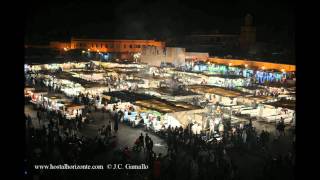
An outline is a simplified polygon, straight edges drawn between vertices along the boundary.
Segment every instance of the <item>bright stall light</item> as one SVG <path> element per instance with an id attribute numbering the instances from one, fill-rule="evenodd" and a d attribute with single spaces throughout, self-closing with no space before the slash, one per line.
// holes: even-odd
<path id="1" fill-rule="evenodd" d="M 141 53 L 136 53 L 132 56 L 136 59 L 137 59 L 141 57 Z"/>

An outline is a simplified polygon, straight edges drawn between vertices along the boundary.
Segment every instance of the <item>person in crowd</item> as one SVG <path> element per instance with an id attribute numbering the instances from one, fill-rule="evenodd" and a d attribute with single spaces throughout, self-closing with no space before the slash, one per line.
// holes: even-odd
<path id="1" fill-rule="evenodd" d="M 140 141 L 140 137 L 139 137 L 135 140 L 133 150 L 139 152 L 141 151 L 141 143 L 143 142 Z"/>
<path id="2" fill-rule="evenodd" d="M 128 147 L 126 146 L 123 151 L 123 157 L 126 162 L 128 160 L 131 159 L 131 157 L 130 152 Z"/>
<path id="3" fill-rule="evenodd" d="M 144 137 L 142 133 L 141 133 L 139 137 L 141 147 L 142 147 L 145 152 L 145 146 L 143 145 L 145 145 L 144 141 Z"/>
<path id="4" fill-rule="evenodd" d="M 174 135 L 173 140 L 173 149 L 176 154 L 178 151 L 178 144 L 177 140 L 178 142 L 176 135 Z"/>
<path id="5" fill-rule="evenodd" d="M 267 142 L 268 144 L 269 138 L 269 133 L 263 130 L 262 131 L 260 136 L 260 140 L 263 147 L 266 147 Z"/>
<path id="6" fill-rule="evenodd" d="M 118 122 L 119 114 L 116 112 L 114 116 L 114 133 L 117 134 L 118 128 L 118 124 L 119 120 Z"/>
<path id="7" fill-rule="evenodd" d="M 106 129 L 107 133 L 106 132 L 107 137 L 111 137 L 112 133 L 111 134 L 112 129 L 111 126 L 111 122 L 109 119 L 109 123 L 108 121 Z"/>
<path id="8" fill-rule="evenodd" d="M 160 158 L 161 160 L 161 156 L 159 153 L 159 157 L 154 160 L 153 165 L 153 179 L 155 180 L 159 180 L 161 176 L 161 163 Z"/>
<path id="9" fill-rule="evenodd" d="M 282 116 L 280 121 L 276 123 L 276 130 L 278 131 L 276 131 L 278 134 L 278 138 L 279 138 L 284 135 L 284 131 L 285 127 L 284 122 Z"/>
<path id="10" fill-rule="evenodd" d="M 242 138 L 244 145 L 247 141 L 247 133 L 245 129 L 242 133 Z"/>
<path id="11" fill-rule="evenodd" d="M 151 138 L 149 142 L 150 144 L 150 150 L 148 151 L 152 152 L 153 150 L 153 140 Z"/>
<path id="12" fill-rule="evenodd" d="M 168 134 L 167 141 L 167 145 L 168 149 L 167 147 L 167 153 L 171 153 L 173 151 L 172 140 L 172 136 L 169 132 Z"/>
<path id="13" fill-rule="evenodd" d="M 148 133 L 146 133 L 145 137 L 145 141 L 146 147 L 149 143 L 150 137 L 149 138 Z"/>
<path id="14" fill-rule="evenodd" d="M 41 115 L 40 111 L 37 111 L 37 117 L 39 124 L 39 128 L 41 125 L 41 117 L 40 113 Z"/>

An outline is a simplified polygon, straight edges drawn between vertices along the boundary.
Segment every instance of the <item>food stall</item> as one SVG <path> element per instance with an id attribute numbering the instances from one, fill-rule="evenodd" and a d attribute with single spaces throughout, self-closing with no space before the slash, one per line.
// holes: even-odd
<path id="1" fill-rule="evenodd" d="M 193 98 L 197 97 L 201 97 L 204 95 L 200 95 L 196 93 L 182 89 L 173 90 L 168 88 L 150 88 L 146 89 L 139 89 L 135 92 L 146 94 L 171 101 L 176 101 L 191 102 Z"/>
<path id="2" fill-rule="evenodd" d="M 149 86 L 149 82 L 145 80 L 143 80 L 139 78 L 135 78 L 131 79 L 126 79 L 124 83 L 127 88 L 126 89 L 132 88 L 130 89 L 141 88 L 148 88 Z"/>
<path id="3" fill-rule="evenodd" d="M 260 110 L 260 115 L 259 113 L 260 120 L 263 120 L 267 122 L 276 122 L 280 120 L 282 118 L 286 124 L 290 124 L 293 123 L 295 116 L 295 109 L 296 101 L 294 100 L 281 99 L 281 100 L 274 102 L 269 103 L 265 103 L 259 106 Z"/>
<path id="4" fill-rule="evenodd" d="M 237 99 L 238 104 L 247 105 L 245 106 L 256 107 L 258 103 L 259 104 L 273 100 L 274 98 L 270 96 L 258 96 L 250 95 L 247 95 L 239 97 Z"/>
<path id="5" fill-rule="evenodd" d="M 215 76 L 209 76 L 207 82 L 208 85 L 212 85 L 220 87 L 234 88 L 237 87 L 249 86 L 251 83 L 250 84 L 250 79 L 243 78 L 239 77 L 223 76 L 219 76 L 213 75 Z"/>
<path id="6" fill-rule="evenodd" d="M 31 71 L 36 72 L 41 70 L 44 69 L 43 65 L 30 65 Z"/>
<path id="7" fill-rule="evenodd" d="M 233 91 L 218 87 L 210 86 L 203 86 L 197 85 L 194 85 L 190 86 L 185 87 L 190 91 L 200 94 L 203 94 L 209 102 L 213 103 L 217 103 L 217 102 L 222 105 L 228 106 L 232 105 L 236 105 L 239 97 L 246 95 L 245 93 L 237 92 L 238 91 Z"/>
<path id="8" fill-rule="evenodd" d="M 84 69 L 85 67 L 86 62 L 74 62 L 73 64 L 73 68 L 76 69 Z"/>
<path id="9" fill-rule="evenodd" d="M 199 84 L 205 80 L 206 80 L 206 76 L 204 75 L 192 73 L 181 73 L 179 72 L 177 76 L 180 82 L 181 82 L 186 85 L 192 85 Z"/>
<path id="10" fill-rule="evenodd" d="M 44 95 L 45 95 L 49 94 L 45 91 L 35 90 L 34 92 L 33 90 L 30 94 L 31 96 L 31 100 L 30 102 L 38 106 L 42 105 L 42 103 L 44 99 Z"/>
<path id="11" fill-rule="evenodd" d="M 24 64 L 24 72 L 26 73 L 30 71 L 31 71 L 31 66 L 27 64 Z"/>
<path id="12" fill-rule="evenodd" d="M 24 96 L 26 97 L 30 97 L 30 99 L 32 95 L 35 90 L 35 88 L 28 86 L 27 85 L 24 89 Z"/>
<path id="13" fill-rule="evenodd" d="M 105 86 L 106 85 L 96 84 L 86 84 L 88 85 L 84 85 L 82 86 L 86 89 L 82 92 L 86 94 L 87 94 L 87 93 L 92 96 L 97 96 L 105 92 L 108 92 L 109 91 L 109 87 Z"/>
<path id="14" fill-rule="evenodd" d="M 159 112 L 157 119 L 158 121 L 160 118 L 160 125 L 170 126 L 169 125 L 175 126 L 179 125 L 179 127 L 181 126 L 186 127 L 188 123 L 188 117 L 193 116 L 194 116 L 194 114 L 199 112 L 203 112 L 204 110 L 199 107 L 195 106 L 182 102 L 170 102 L 165 100 L 155 99 L 151 99 L 147 100 L 144 100 L 136 101 L 135 104 L 140 107 L 143 107 L 154 111 Z M 194 117 L 194 120 L 198 119 Z M 161 126 L 156 126 L 159 127 Z"/>
<path id="15" fill-rule="evenodd" d="M 72 72 L 72 76 L 78 78 L 83 79 L 87 81 L 94 82 L 106 82 L 106 80 L 107 74 L 102 72 L 98 73 L 99 72 L 82 72 L 78 73 Z"/>
<path id="16" fill-rule="evenodd" d="M 254 75 L 254 76 L 256 80 L 259 84 L 264 84 L 266 82 L 277 82 L 284 81 L 285 78 L 286 80 L 287 74 L 286 72 L 275 72 L 265 71 L 257 70 Z"/>
<path id="17" fill-rule="evenodd" d="M 66 116 L 67 119 L 72 119 L 76 118 L 77 115 L 82 115 L 82 112 L 85 107 L 84 105 L 68 102 L 67 101 L 64 105 L 64 111 L 63 111 Z"/>
<path id="18" fill-rule="evenodd" d="M 135 92 L 123 91 L 118 92 L 109 92 L 103 94 L 112 97 L 114 97 L 121 100 L 121 103 L 117 107 L 125 111 L 125 121 L 134 122 L 136 126 L 140 122 L 141 118 L 148 129 L 149 128 L 155 131 L 159 131 L 163 126 L 173 125 L 177 125 L 177 121 L 183 126 L 187 126 L 187 119 L 190 115 L 199 111 L 204 111 L 199 107 L 195 106 L 182 102 L 173 102 L 162 99 L 148 95 L 142 94 Z M 113 108 L 113 104 L 108 104 L 109 109 Z M 128 106 L 134 106 L 133 110 L 129 110 Z M 120 108 L 126 103 L 128 103 L 126 107 Z M 135 118 L 138 116 L 140 118 Z"/>
<path id="19" fill-rule="evenodd" d="M 150 75 L 138 75 L 135 77 L 137 77 L 144 81 L 143 86 L 139 85 L 143 88 L 158 88 L 160 85 L 161 81 L 163 81 L 167 79 L 162 77 L 156 76 L 154 77 Z"/>
<path id="20" fill-rule="evenodd" d="M 44 95 L 43 99 L 42 104 L 44 108 L 50 111 L 62 111 L 64 107 L 64 104 L 71 101 L 62 95 L 54 94 L 46 94 L 48 95 Z"/>

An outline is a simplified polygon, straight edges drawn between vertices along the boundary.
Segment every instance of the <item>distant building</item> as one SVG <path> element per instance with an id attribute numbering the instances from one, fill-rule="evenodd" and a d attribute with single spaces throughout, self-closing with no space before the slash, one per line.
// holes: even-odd
<path id="1" fill-rule="evenodd" d="M 150 40 L 119 40 L 97 39 L 92 39 L 76 38 L 72 38 L 70 42 L 50 42 L 50 47 L 54 49 L 70 50 L 70 49 L 74 50 L 75 49 L 88 51 L 93 52 L 109 53 L 112 57 L 120 59 L 125 59 L 132 60 L 135 53 L 141 53 L 143 47 L 150 46 L 165 48 L 165 43 L 160 41 Z"/>
<path id="2" fill-rule="evenodd" d="M 185 63 L 185 58 L 186 50 L 185 48 L 175 47 L 167 47 L 165 51 L 165 62 L 174 64 L 176 66 L 183 66 Z"/>
<path id="3" fill-rule="evenodd" d="M 50 48 L 55 49 L 64 50 L 64 48 L 69 49 L 71 48 L 71 46 L 70 42 L 65 42 L 55 41 L 51 41 L 49 44 L 49 46 Z"/>
<path id="4" fill-rule="evenodd" d="M 165 61 L 165 48 L 161 47 L 149 46 L 148 47 L 144 47 L 142 48 L 141 57 L 139 61 L 139 62 L 148 64 L 152 66 L 160 66 L 161 63 Z"/>
<path id="5" fill-rule="evenodd" d="M 253 25 L 253 17 L 249 14 L 244 17 L 244 25 L 240 29 L 240 33 L 229 34 L 225 33 L 219 33 L 217 30 L 215 33 L 205 34 L 194 34 L 186 36 L 185 39 L 181 40 L 180 42 L 176 42 L 175 45 L 185 47 L 187 51 L 198 52 L 209 52 L 210 56 L 215 56 L 240 55 L 247 54 L 250 50 L 251 47 L 255 45 L 256 39 L 256 29 Z"/>
<path id="6" fill-rule="evenodd" d="M 200 60 L 203 61 L 207 61 L 209 57 L 209 53 L 201 52 L 186 52 L 185 55 L 185 60 L 188 61 L 196 61 Z"/>
<path id="7" fill-rule="evenodd" d="M 239 40 L 240 44 L 240 48 L 246 52 L 250 50 L 250 48 L 254 46 L 256 42 L 256 27 L 253 26 L 253 17 L 249 14 L 248 13 L 245 17 L 245 19 L 244 26 L 241 27 L 240 38 Z"/>
<path id="8" fill-rule="evenodd" d="M 216 33 L 218 34 L 206 34 L 208 35 L 202 34 L 194 35 L 190 35 L 185 38 L 185 40 L 184 44 L 187 50 L 188 51 L 205 52 L 209 52 L 213 54 L 217 52 L 223 52 L 234 49 L 238 47 L 239 47 L 239 35 L 235 34 L 222 34 Z"/>
<path id="9" fill-rule="evenodd" d="M 107 52 L 112 53 L 112 52 L 117 53 L 132 53 L 141 52 L 142 48 L 145 46 L 149 46 L 164 47 L 165 43 L 160 41 L 150 40 L 114 40 L 94 39 L 82 39 L 72 38 L 71 41 L 71 49 L 89 49 L 93 51 Z"/>
<path id="10" fill-rule="evenodd" d="M 166 47 L 166 48 L 147 46 L 149 47 L 144 47 L 142 51 L 140 63 L 145 63 L 154 66 L 158 66 L 158 68 L 161 64 L 162 63 L 168 63 L 172 64 L 176 66 L 181 66 L 185 64 L 185 60 L 186 56 L 185 48 L 175 47 Z"/>

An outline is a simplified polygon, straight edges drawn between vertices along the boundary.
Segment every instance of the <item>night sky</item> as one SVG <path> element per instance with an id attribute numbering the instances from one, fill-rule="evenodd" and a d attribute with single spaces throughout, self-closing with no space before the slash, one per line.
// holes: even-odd
<path id="1" fill-rule="evenodd" d="M 52 40 L 67 40 L 72 36 L 79 37 L 124 38 L 142 38 L 163 40 L 180 37 L 192 33 L 209 33 L 218 30 L 222 33 L 239 33 L 241 24 L 243 20 L 244 15 L 249 12 L 254 16 L 254 21 L 257 28 L 257 40 L 277 39 L 281 41 L 285 40 L 291 43 L 294 33 L 293 22 L 293 4 L 288 0 L 278 1 L 262 0 L 258 1 L 252 0 L 242 0 L 200 1 L 202 0 L 189 1 L 155 0 L 157 1 L 139 0 L 111 0 L 99 2 L 95 2 L 91 1 L 83 2 L 72 0 L 73 1 L 49 2 L 44 1 L 38 2 L 32 2 L 28 4 L 26 20 L 26 42 L 44 42 Z"/>

